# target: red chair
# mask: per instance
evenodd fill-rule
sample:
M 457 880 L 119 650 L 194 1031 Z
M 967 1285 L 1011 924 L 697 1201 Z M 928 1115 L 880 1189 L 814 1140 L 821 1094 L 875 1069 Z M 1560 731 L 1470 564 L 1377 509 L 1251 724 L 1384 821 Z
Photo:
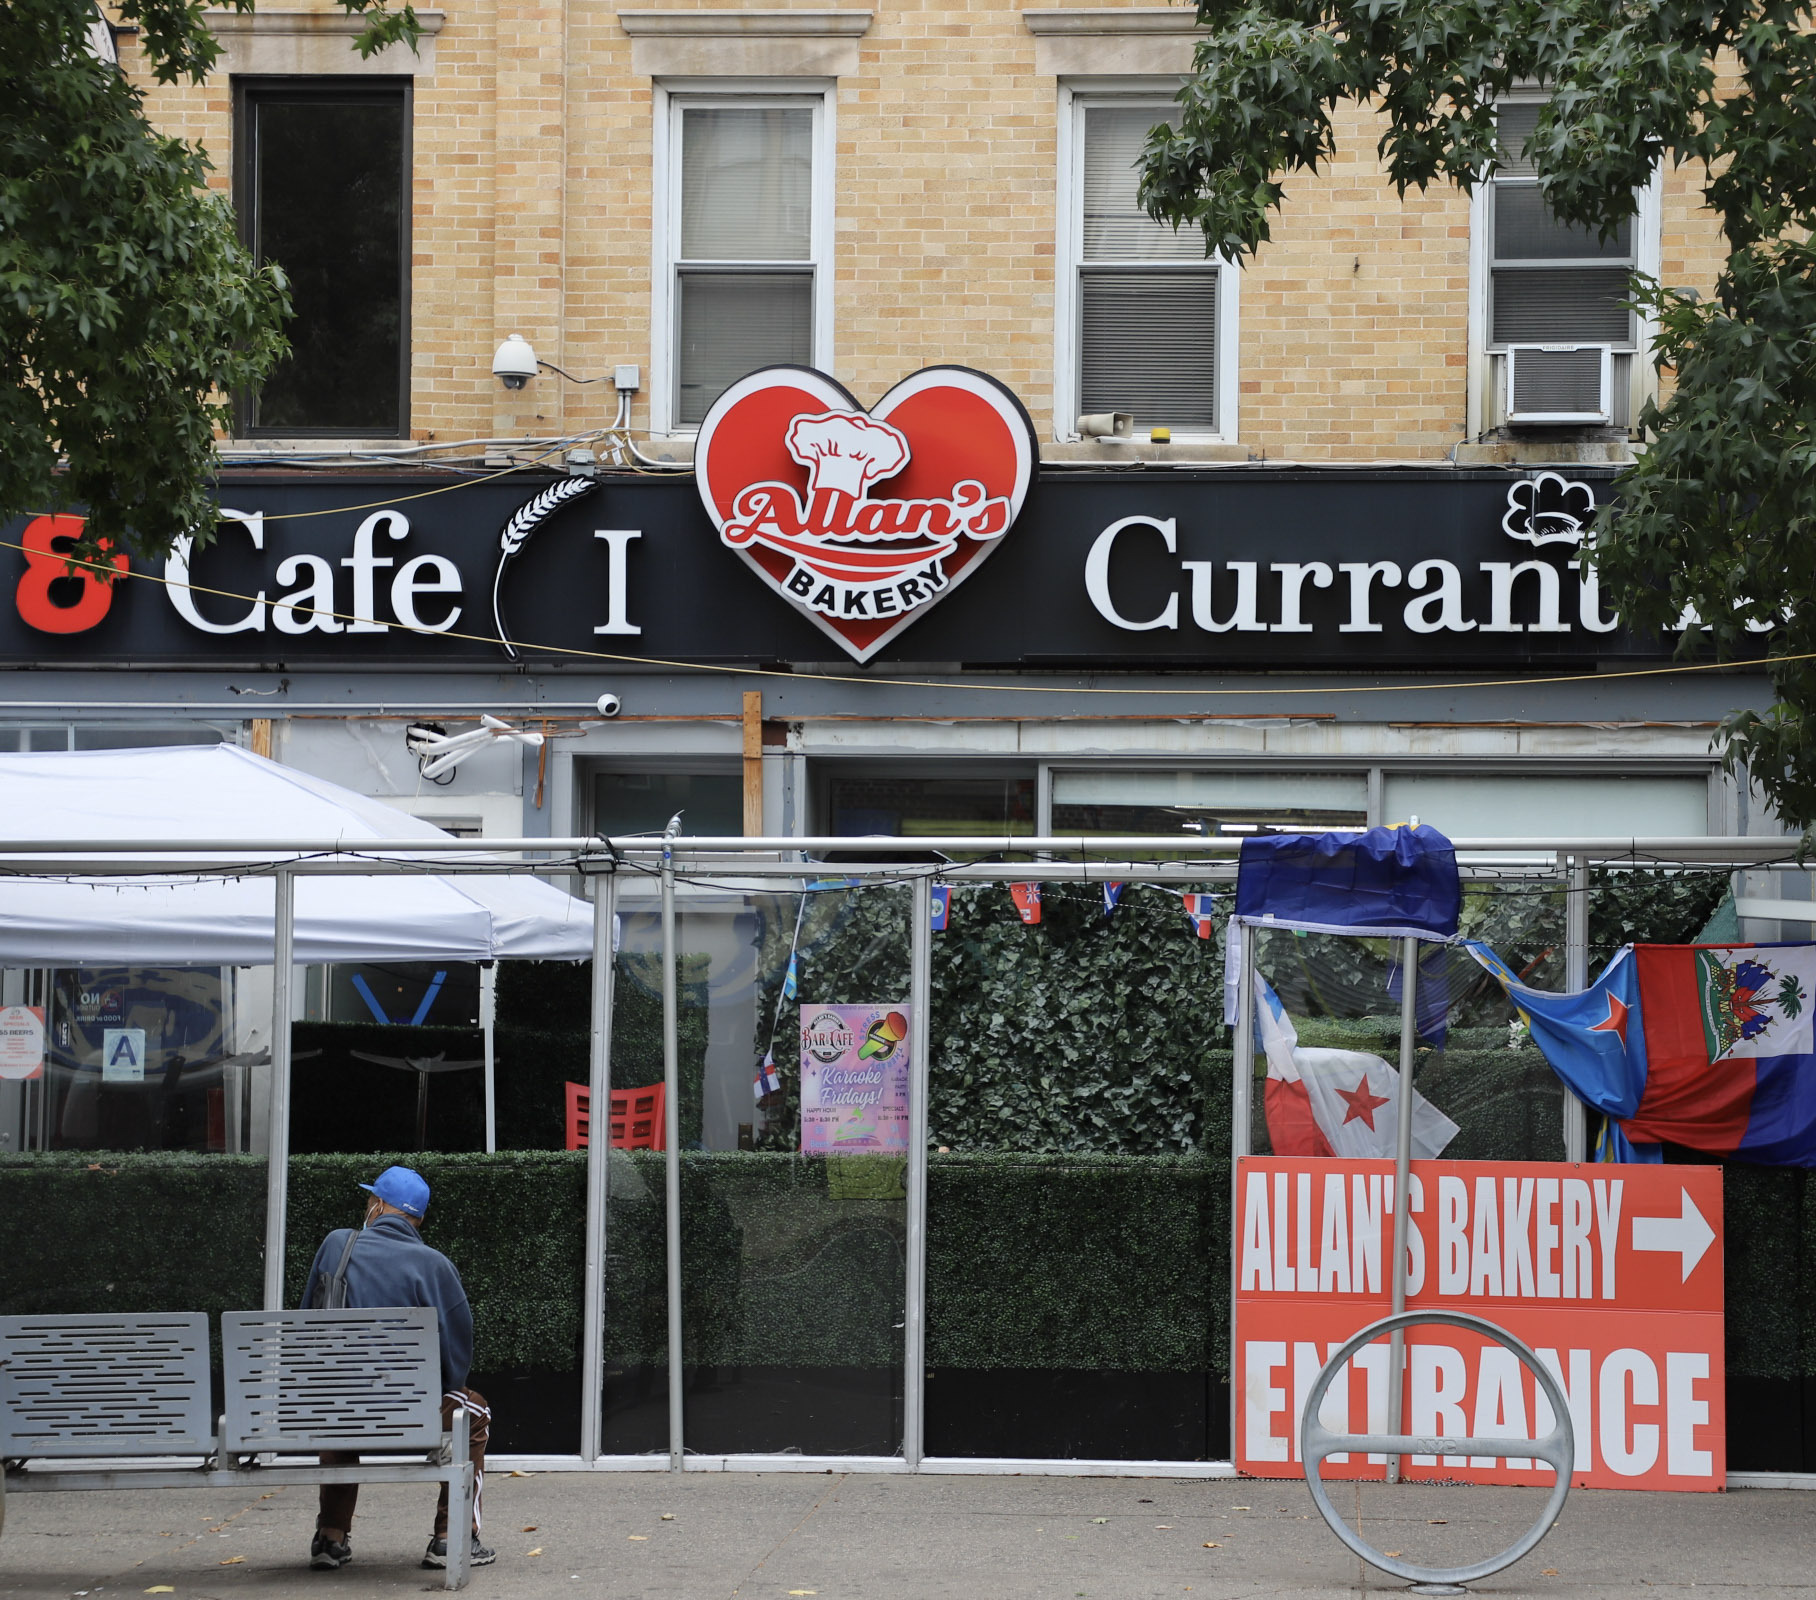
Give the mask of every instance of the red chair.
M 609 1099 L 609 1138 L 612 1148 L 665 1150 L 665 1084 L 655 1084 L 647 1087 L 611 1092 Z M 568 1082 L 566 1086 L 567 1112 L 567 1150 L 587 1148 L 590 1136 L 590 1091 L 586 1085 Z

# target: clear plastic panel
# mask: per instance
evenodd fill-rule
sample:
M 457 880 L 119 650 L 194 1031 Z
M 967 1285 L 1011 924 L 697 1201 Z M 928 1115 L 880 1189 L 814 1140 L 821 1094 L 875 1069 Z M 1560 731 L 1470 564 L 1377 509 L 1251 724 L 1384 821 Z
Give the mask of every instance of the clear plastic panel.
M 906 1224 L 911 890 L 905 885 L 830 880 L 797 890 L 688 899 L 679 918 L 681 1033 L 682 1309 L 686 1366 L 684 1441 L 692 1454 L 896 1455 L 903 1444 Z
M 1125 883 L 1111 906 L 1104 884 L 1042 883 L 1035 924 L 1006 885 L 953 887 L 945 930 L 933 935 L 925 1443 L 930 1456 L 1189 1460 L 1227 1455 L 1228 1047 L 1221 1021 L 1221 938 L 1200 938 L 1179 891 Z

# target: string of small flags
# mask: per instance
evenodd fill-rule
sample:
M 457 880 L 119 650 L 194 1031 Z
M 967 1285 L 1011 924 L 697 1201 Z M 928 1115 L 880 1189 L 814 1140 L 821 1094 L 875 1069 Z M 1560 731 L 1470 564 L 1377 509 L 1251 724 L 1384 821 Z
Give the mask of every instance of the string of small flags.
M 1210 893 L 1180 891 L 1161 884 L 1139 884 L 1180 899 L 1191 930 L 1202 940 L 1213 937 L 1216 896 Z M 1018 916 L 1024 925 L 1036 925 L 1042 921 L 1042 884 L 1035 881 L 1008 884 Z M 932 887 L 931 929 L 936 932 L 947 931 L 953 885 L 935 883 Z M 1116 881 L 1102 883 L 1103 911 L 1107 919 L 1114 913 L 1129 883 Z
M 753 1081 L 753 1098 L 760 1103 L 768 1096 L 782 1092 L 781 1078 L 774 1061 L 774 1044 L 779 1031 L 783 1003 L 797 999 L 799 988 L 798 946 L 809 896 L 816 893 L 857 888 L 861 880 L 852 878 L 812 881 L 799 892 L 797 912 L 783 983 L 772 1016 L 772 1025 L 768 1046 Z

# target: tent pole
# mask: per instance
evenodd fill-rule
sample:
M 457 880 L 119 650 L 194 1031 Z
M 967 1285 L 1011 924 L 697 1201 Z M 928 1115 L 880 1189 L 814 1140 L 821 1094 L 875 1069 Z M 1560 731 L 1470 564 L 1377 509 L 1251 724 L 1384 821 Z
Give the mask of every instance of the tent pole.
M 610 1155 L 610 1054 L 614 999 L 612 933 L 617 897 L 617 880 L 614 872 L 595 878 L 589 1074 L 589 1125 L 586 1184 L 581 1429 L 581 1457 L 589 1462 L 602 1454 L 602 1417 L 604 1278 Z
M 485 1149 L 488 1154 L 495 1152 L 497 1147 L 495 1026 L 497 965 L 494 961 L 481 964 L 479 975 L 480 989 L 479 997 L 484 1079 Z
M 1393 1246 L 1391 1278 L 1391 1310 L 1396 1316 L 1406 1309 L 1406 1259 L 1409 1222 L 1409 1197 L 1414 1099 L 1413 1073 L 1415 1061 L 1418 969 L 1418 940 L 1406 937 L 1400 941 L 1402 983 L 1400 1048 L 1395 1167 Z M 1396 1329 L 1390 1336 L 1387 1432 L 1394 1434 L 1402 1432 L 1405 1348 L 1403 1330 Z M 1386 1467 L 1387 1482 L 1399 1482 L 1403 1458 L 1389 1454 Z
M 927 1149 L 928 1145 L 931 1011 L 932 879 L 925 873 L 914 880 L 911 915 L 913 919 L 910 949 L 910 1066 L 906 1225 L 903 1455 L 910 1470 L 917 1469 L 924 1454 L 925 1280 L 927 1236 Z
M 1237 1285 L 1242 1232 L 1239 1160 L 1251 1153 L 1255 1002 L 1255 929 L 1243 927 L 1233 915 L 1226 923 L 1225 938 L 1239 940 L 1238 982 L 1232 1077 L 1231 1180 L 1231 1253 L 1230 1366 L 1231 1388 L 1230 1421 L 1230 1461 L 1237 1461 L 1243 1402 L 1235 1381 L 1239 1351 L 1235 1289 Z
M 281 867 L 274 874 L 275 891 L 272 994 L 272 1029 L 269 1048 L 271 1077 L 268 1108 L 267 1195 L 264 1273 L 264 1310 L 284 1308 L 285 1255 L 290 1095 L 292 986 L 294 963 L 294 876 Z
M 662 968 L 661 987 L 663 1022 L 666 1234 L 670 1470 L 680 1472 L 684 1464 L 683 1419 L 683 1346 L 680 1153 L 679 1148 L 679 1081 L 676 970 L 676 917 L 672 838 L 678 833 L 679 815 L 669 823 L 661 870 Z
M 1566 966 L 1564 987 L 1567 992 L 1576 993 L 1588 988 L 1589 864 L 1584 856 L 1566 857 L 1559 855 L 1559 867 L 1567 867 L 1565 958 Z M 1566 1087 L 1563 1094 L 1563 1124 L 1564 1160 L 1582 1163 L 1587 1157 L 1585 1105 Z

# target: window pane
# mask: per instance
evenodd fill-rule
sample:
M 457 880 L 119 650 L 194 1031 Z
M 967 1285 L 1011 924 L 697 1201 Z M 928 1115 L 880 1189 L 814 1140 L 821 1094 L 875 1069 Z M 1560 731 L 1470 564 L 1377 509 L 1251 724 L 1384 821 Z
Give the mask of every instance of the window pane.
M 1407 822 L 1412 816 L 1452 836 L 1515 837 L 1555 834 L 1595 837 L 1692 836 L 1707 832 L 1707 782 L 1702 776 L 1451 776 L 1387 773 L 1385 780 L 1384 806 L 1388 822 Z
M 1502 105 L 1497 112 L 1497 131 L 1501 152 L 1497 165 L 1498 172 L 1505 175 L 1531 175 L 1533 169 L 1525 154 L 1525 145 L 1535 128 L 1544 103 L 1539 101 Z
M 838 777 L 830 783 L 831 832 L 840 835 L 954 836 L 1034 834 L 1035 790 L 1032 777 L 985 777 L 942 779 L 887 777 Z
M 812 272 L 776 273 L 732 273 L 683 270 L 678 275 L 679 309 L 679 353 L 677 391 L 677 421 L 698 424 L 716 397 L 731 383 L 755 369 L 777 363 L 812 363 Z
M 1081 347 L 1080 409 L 1084 414 L 1120 410 L 1132 412 L 1138 426 L 1216 426 L 1215 338 L 1218 268 L 1193 269 L 1110 270 L 1088 269 L 1080 273 Z
M 1208 832 L 1242 832 L 1268 828 L 1315 831 L 1367 826 L 1367 780 L 1363 773 L 1243 773 L 1189 771 L 1115 771 L 1055 773 L 1053 779 L 1053 829 L 1055 833 L 1177 833 L 1186 822 L 1203 821 Z
M 692 260 L 808 260 L 811 254 L 812 110 L 806 107 L 777 108 L 688 108 L 683 113 L 681 258 Z
M 1495 343 L 1556 343 L 1576 341 L 1622 344 L 1632 342 L 1631 315 L 1622 303 L 1629 293 L 1629 272 L 1625 267 L 1497 269 L 1492 274 L 1493 311 L 1491 340 Z
M 664 774 L 629 772 L 605 772 L 594 777 L 594 830 L 612 837 L 641 833 L 660 834 L 677 811 L 682 814 L 682 832 L 697 837 L 743 835 L 743 782 L 738 774 Z
M 1552 215 L 1536 185 L 1495 185 L 1494 250 L 1496 260 L 1576 259 L 1631 260 L 1631 219 L 1623 220 L 1614 236 L 1603 242 L 1592 229 L 1565 224 Z
M 404 98 L 399 93 L 355 98 L 256 96 L 252 99 L 254 243 L 259 261 L 280 263 L 290 280 L 295 316 L 284 328 L 293 349 L 256 397 L 253 424 L 259 429 L 332 429 L 394 435 L 404 426 L 401 387 L 404 299 Z
M 1202 261 L 1205 253 L 1203 236 L 1195 227 L 1176 229 L 1152 220 L 1137 204 L 1139 181 L 1137 165 L 1150 128 L 1172 119 L 1165 107 L 1151 106 L 1095 107 L 1085 111 L 1082 199 L 1083 215 L 1083 255 L 1085 260 L 1147 260 Z

